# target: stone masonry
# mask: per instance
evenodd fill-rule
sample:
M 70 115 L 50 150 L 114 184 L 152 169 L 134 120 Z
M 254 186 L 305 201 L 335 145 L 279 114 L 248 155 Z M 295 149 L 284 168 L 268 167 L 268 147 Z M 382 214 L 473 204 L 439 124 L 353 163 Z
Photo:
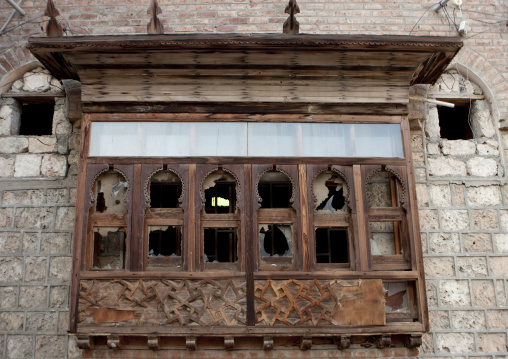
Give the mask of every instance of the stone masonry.
M 80 125 L 67 121 L 65 97 L 56 97 L 52 136 L 18 136 L 21 105 L 12 98 L 2 98 L 0 104 L 0 358 L 143 358 L 247 358 L 278 357 L 311 358 L 394 357 L 508 359 L 508 189 L 505 160 L 508 153 L 508 33 L 505 21 L 508 17 L 508 2 L 504 0 L 464 0 L 460 10 L 449 3 L 448 14 L 429 10 L 436 0 L 370 0 L 330 1 L 298 0 L 301 13 L 297 15 L 302 33 L 345 34 L 458 35 L 450 20 L 467 20 L 467 32 L 462 49 L 447 73 L 431 88 L 419 85 L 412 88 L 409 94 L 432 98 L 435 93 L 457 96 L 485 95 L 485 101 L 471 101 L 472 129 L 475 137 L 471 140 L 448 140 L 441 138 L 437 107 L 417 101 L 411 101 L 409 114 L 426 275 L 431 331 L 425 336 L 420 351 L 401 348 L 380 349 L 359 347 L 339 352 L 335 346 L 315 345 L 311 351 L 267 351 L 243 350 L 225 353 L 221 351 L 122 351 L 102 350 L 82 351 L 77 349 L 75 337 L 67 336 L 73 224 Z M 173 1 L 159 0 L 166 33 L 238 32 L 243 33 L 281 33 L 286 1 L 234 0 Z M 21 6 L 28 14 L 24 17 L 15 15 L 0 38 L 0 92 L 58 93 L 62 85 L 42 69 L 35 66 L 15 76 L 17 70 L 35 61 L 26 48 L 27 35 L 40 35 L 47 19 L 42 16 L 47 2 L 40 0 L 22 1 Z M 61 14 L 58 18 L 68 35 L 145 33 L 148 20 L 146 13 L 149 1 L 87 0 L 54 0 Z M 0 4 L 0 24 L 4 25 L 13 8 L 3 0 Z

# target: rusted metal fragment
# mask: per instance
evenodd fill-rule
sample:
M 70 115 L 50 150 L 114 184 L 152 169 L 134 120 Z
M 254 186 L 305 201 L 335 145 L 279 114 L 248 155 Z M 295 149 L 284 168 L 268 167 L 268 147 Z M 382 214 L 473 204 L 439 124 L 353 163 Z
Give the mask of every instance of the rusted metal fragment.
M 164 29 L 163 25 L 157 15 L 160 15 L 162 12 L 162 10 L 158 4 L 158 0 L 152 0 L 149 8 L 147 12 L 148 15 L 151 15 L 151 19 L 147 25 L 147 33 L 150 34 L 162 34 L 164 33 Z
M 301 12 L 300 11 L 300 10 L 296 0 L 290 0 L 288 4 L 285 9 L 285 13 L 289 15 L 288 19 L 284 22 L 283 27 L 283 33 L 288 34 L 298 34 L 299 32 L 299 23 L 296 19 L 295 15 Z

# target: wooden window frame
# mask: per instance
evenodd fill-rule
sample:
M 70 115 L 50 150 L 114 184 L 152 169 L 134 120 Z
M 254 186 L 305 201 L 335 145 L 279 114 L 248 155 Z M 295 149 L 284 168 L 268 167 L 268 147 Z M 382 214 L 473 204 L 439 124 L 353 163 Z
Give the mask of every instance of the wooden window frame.
M 231 333 L 291 334 L 295 328 L 256 328 L 253 307 L 255 281 L 293 279 L 298 280 L 338 278 L 342 280 L 379 279 L 386 281 L 404 281 L 414 283 L 412 315 L 417 319 L 402 323 L 394 321 L 395 315 L 387 315 L 387 324 L 383 326 L 368 326 L 362 329 L 362 333 L 420 334 L 428 330 L 428 319 L 423 264 L 416 203 L 414 172 L 412 166 L 408 119 L 403 116 L 361 116 L 327 115 L 314 116 L 313 121 L 345 123 L 351 122 L 400 124 L 405 158 L 217 158 L 128 158 L 88 157 L 92 121 L 198 121 L 205 118 L 205 114 L 85 114 L 83 118 L 82 141 L 78 191 L 71 314 L 71 332 L 80 332 L 77 318 L 79 314 L 79 281 L 103 279 L 176 279 L 205 278 L 225 279 L 244 278 L 246 282 L 247 309 L 246 330 L 232 329 Z M 93 204 L 90 191 L 98 172 L 110 168 L 121 171 L 129 181 L 129 191 L 126 203 L 129 210 L 125 220 L 127 226 L 125 271 L 90 271 L 90 226 L 96 222 L 91 211 Z M 295 246 L 293 267 L 273 269 L 259 266 L 258 223 L 292 223 Z M 148 229 L 149 223 L 164 225 L 173 224 L 182 225 L 182 270 L 147 268 Z M 293 182 L 293 218 L 283 215 L 277 220 L 270 209 L 259 209 L 256 182 L 265 170 L 274 166 L 289 176 Z M 183 184 L 180 214 L 171 219 L 165 218 L 163 213 L 154 212 L 152 217 L 144 215 L 150 203 L 145 190 L 152 174 L 163 169 L 168 169 L 178 174 Z M 238 270 L 206 269 L 203 262 L 203 228 L 238 227 Z M 374 258 L 370 254 L 368 222 L 373 219 L 389 220 L 396 217 L 403 221 L 408 238 L 408 249 L 402 262 L 399 258 Z M 240 189 L 237 195 L 237 213 L 231 215 L 205 214 L 202 185 L 204 177 L 220 167 L 234 175 Z M 403 182 L 405 193 L 404 208 L 395 213 L 370 208 L 366 194 L 366 184 L 371 172 L 385 167 L 396 173 Z M 347 208 L 351 215 L 338 214 L 324 215 L 314 212 L 315 205 L 312 190 L 313 181 L 318 174 L 330 168 L 340 174 L 348 186 Z M 347 227 L 349 240 L 350 262 L 349 266 L 321 266 L 316 263 L 314 234 L 317 227 Z M 309 332 L 321 335 L 349 335 L 358 332 L 359 328 L 343 326 L 311 328 Z M 302 117 L 295 115 L 269 115 L 269 121 L 303 122 Z M 187 335 L 192 332 L 182 326 L 170 332 L 176 335 Z M 212 121 L 233 121 L 232 116 L 215 114 Z M 267 121 L 267 115 L 249 115 L 249 121 Z

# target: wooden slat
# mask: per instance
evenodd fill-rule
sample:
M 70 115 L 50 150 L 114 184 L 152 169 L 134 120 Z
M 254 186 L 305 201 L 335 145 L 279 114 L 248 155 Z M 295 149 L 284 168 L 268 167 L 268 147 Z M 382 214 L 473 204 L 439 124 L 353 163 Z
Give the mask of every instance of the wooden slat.
M 371 270 L 369 258 L 370 248 L 368 237 L 366 217 L 366 213 L 365 209 L 366 205 L 364 196 L 361 167 L 358 165 L 354 165 L 353 168 L 354 180 L 354 184 L 356 212 L 352 212 L 353 226 L 355 233 L 356 242 L 357 246 L 356 257 L 358 261 L 356 269 L 360 271 L 369 271 Z

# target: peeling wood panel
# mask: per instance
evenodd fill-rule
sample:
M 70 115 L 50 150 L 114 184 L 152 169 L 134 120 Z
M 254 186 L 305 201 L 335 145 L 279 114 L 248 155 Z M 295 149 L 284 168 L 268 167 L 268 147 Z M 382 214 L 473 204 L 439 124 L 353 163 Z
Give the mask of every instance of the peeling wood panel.
M 386 325 L 385 311 L 384 288 L 381 280 L 377 279 L 367 280 L 292 280 L 279 280 L 255 281 L 255 305 L 257 326 L 279 326 L 286 327 L 315 326 L 368 325 Z
M 78 329 L 100 323 L 105 326 L 124 326 L 128 325 L 145 326 L 179 326 L 183 325 L 206 326 L 238 326 L 245 325 L 246 315 L 246 291 L 245 280 L 224 279 L 220 280 L 207 279 L 199 280 L 145 280 L 84 280 L 80 281 Z

